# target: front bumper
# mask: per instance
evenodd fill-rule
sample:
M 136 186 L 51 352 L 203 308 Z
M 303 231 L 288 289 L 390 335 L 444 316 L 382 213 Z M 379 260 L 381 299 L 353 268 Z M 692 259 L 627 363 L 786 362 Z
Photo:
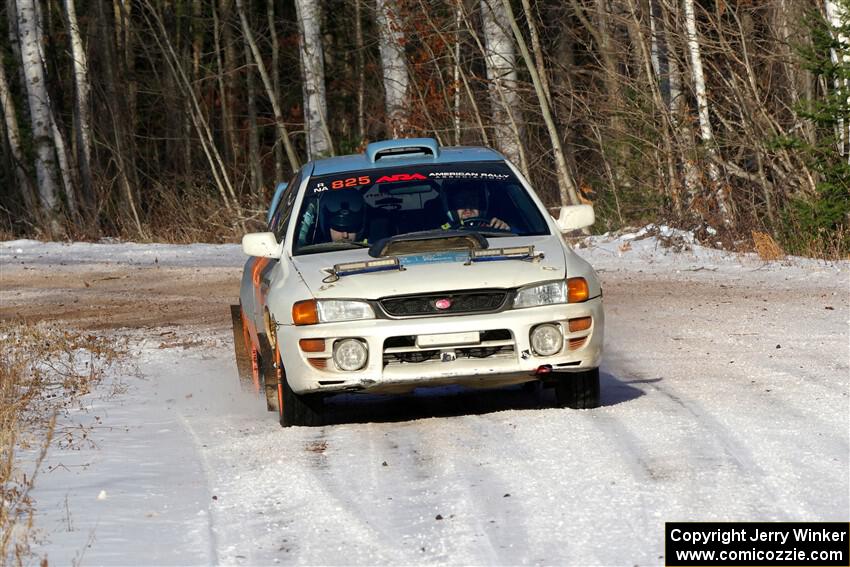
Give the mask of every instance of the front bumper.
M 604 317 L 601 296 L 585 302 L 511 310 L 492 314 L 400 319 L 379 319 L 300 326 L 278 326 L 277 331 L 283 365 L 290 386 L 295 393 L 358 391 L 373 393 L 403 393 L 422 387 L 456 384 L 475 387 L 490 387 L 521 383 L 541 378 L 540 371 L 581 371 L 598 367 L 603 347 Z M 366 343 L 369 355 L 365 367 L 357 371 L 342 371 L 337 368 L 332 358 L 334 341 L 355 337 Z M 530 331 L 542 323 L 556 323 L 564 334 L 564 345 L 556 355 L 542 357 L 535 354 L 530 345 Z M 479 332 L 483 342 L 476 344 L 442 344 L 438 347 L 394 346 L 422 335 Z M 298 342 L 303 339 L 325 339 L 325 349 L 320 352 L 303 352 Z M 590 316 L 593 324 L 586 331 L 569 332 L 568 320 Z M 412 363 L 411 359 L 428 359 Z

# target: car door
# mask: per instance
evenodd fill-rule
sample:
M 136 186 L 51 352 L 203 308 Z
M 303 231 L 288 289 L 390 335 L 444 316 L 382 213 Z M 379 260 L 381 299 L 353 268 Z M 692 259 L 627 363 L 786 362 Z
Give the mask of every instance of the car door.
M 252 282 L 255 296 L 254 301 L 255 308 L 254 319 L 260 330 L 265 328 L 264 319 L 266 300 L 271 281 L 277 271 L 275 269 L 279 263 L 279 259 L 261 258 L 255 258 L 251 270 Z M 268 231 L 273 232 L 280 243 L 284 239 L 291 216 L 298 189 L 303 175 L 299 172 L 283 191 L 274 211 L 270 211 L 268 218 Z

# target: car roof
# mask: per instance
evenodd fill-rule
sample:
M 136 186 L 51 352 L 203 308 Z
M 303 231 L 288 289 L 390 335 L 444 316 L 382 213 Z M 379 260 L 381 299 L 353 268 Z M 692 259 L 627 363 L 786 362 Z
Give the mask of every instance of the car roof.
M 413 165 L 428 165 L 464 162 L 481 162 L 504 161 L 505 157 L 491 148 L 470 146 L 440 147 L 435 140 L 428 138 L 387 140 L 370 144 L 364 153 L 333 157 L 314 161 L 311 175 L 324 175 L 344 172 Z M 395 150 L 412 150 L 421 149 L 421 152 L 392 155 Z

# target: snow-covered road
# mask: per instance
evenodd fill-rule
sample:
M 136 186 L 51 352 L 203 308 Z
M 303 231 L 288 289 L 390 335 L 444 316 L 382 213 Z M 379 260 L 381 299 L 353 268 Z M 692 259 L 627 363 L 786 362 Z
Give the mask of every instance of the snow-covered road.
M 94 424 L 94 447 L 52 451 L 38 481 L 36 523 L 45 538 L 38 551 L 58 564 L 182 564 L 485 564 L 656 565 L 662 563 L 665 520 L 847 520 L 850 515 L 850 343 L 848 339 L 850 263 L 829 264 L 802 260 L 765 264 L 756 258 L 700 249 L 675 253 L 661 245 L 665 239 L 597 239 L 582 252 L 599 270 L 605 294 L 607 320 L 601 408 L 585 411 L 555 409 L 551 392 L 534 393 L 519 388 L 482 392 L 442 389 L 401 397 L 347 397 L 334 401 L 333 426 L 282 429 L 254 393 L 241 390 L 234 372 L 226 306 L 236 295 L 241 258 L 237 247 L 148 247 L 137 245 L 61 245 L 26 242 L 1 243 L 0 316 L 50 317 L 130 335 L 141 375 L 120 377 L 128 391 L 115 397 L 94 396 L 77 420 Z M 172 326 L 157 325 L 152 314 L 166 314 Z M 137 301 L 124 295 L 136 287 L 142 297 Z M 56 274 L 40 282 L 33 274 Z

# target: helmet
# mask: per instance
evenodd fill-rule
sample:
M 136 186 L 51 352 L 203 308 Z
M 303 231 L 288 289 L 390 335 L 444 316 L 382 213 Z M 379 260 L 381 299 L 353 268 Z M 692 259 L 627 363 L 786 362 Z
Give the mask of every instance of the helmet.
M 486 212 L 488 208 L 488 193 L 486 188 L 478 182 L 469 180 L 447 180 L 442 187 L 448 215 L 451 220 L 455 221 L 456 211 L 460 209 L 478 209 L 480 216 L 486 216 Z
M 356 233 L 362 230 L 365 212 L 363 197 L 357 190 L 332 190 L 322 195 L 320 214 L 322 229 L 327 232 L 332 229 L 342 232 Z

